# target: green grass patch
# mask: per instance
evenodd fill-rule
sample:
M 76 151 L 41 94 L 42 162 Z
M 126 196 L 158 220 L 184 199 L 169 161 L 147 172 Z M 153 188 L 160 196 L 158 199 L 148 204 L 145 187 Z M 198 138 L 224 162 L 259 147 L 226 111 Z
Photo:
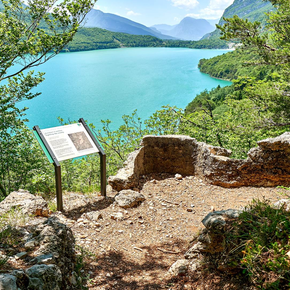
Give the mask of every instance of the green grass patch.
M 228 229 L 226 239 L 226 258 L 228 266 L 234 266 L 238 267 L 257 289 L 289 289 L 290 287 L 290 213 L 286 211 L 284 205 L 280 208 L 273 208 L 268 201 L 264 201 L 254 200 L 240 216 L 240 217 L 231 224 Z

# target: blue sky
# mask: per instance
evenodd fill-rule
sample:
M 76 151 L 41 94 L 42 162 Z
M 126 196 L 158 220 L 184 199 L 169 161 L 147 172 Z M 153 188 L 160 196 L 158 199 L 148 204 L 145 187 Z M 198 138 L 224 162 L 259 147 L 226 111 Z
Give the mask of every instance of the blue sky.
M 184 17 L 189 16 L 196 18 L 211 19 L 217 19 L 221 17 L 223 12 L 228 6 L 232 4 L 234 0 L 98 0 L 94 9 L 98 9 L 106 13 L 112 13 L 132 20 L 145 25 L 150 26 L 156 24 L 169 24 L 171 25 L 179 23 Z

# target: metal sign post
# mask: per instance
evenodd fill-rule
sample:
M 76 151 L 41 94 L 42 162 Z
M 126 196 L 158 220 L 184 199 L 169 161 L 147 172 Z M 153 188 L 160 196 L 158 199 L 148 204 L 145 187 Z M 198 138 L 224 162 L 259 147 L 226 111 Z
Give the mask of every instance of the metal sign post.
M 66 160 L 91 154 L 98 152 L 100 156 L 101 186 L 101 194 L 106 198 L 106 155 L 104 150 L 95 137 L 91 130 L 82 117 L 77 124 L 73 124 L 40 130 L 38 126 L 33 126 L 34 134 L 50 163 L 54 163 L 55 171 L 56 194 L 57 202 L 57 210 L 62 212 L 63 208 L 62 190 L 61 179 L 61 168 L 60 161 Z
M 57 210 L 62 212 L 63 208 L 62 192 L 61 179 L 61 166 L 59 162 L 50 147 L 43 134 L 38 126 L 34 126 L 33 129 L 34 130 L 36 134 L 33 135 L 35 135 L 43 150 L 50 162 L 54 164 L 55 170 L 56 191 L 57 205 Z
M 79 121 L 84 127 L 93 141 L 94 143 L 97 147 L 99 151 L 100 159 L 100 164 L 101 182 L 101 193 L 105 198 L 106 196 L 106 156 L 105 152 L 103 148 L 99 143 L 95 137 L 93 133 L 89 127 L 85 122 L 83 118 L 80 118 Z

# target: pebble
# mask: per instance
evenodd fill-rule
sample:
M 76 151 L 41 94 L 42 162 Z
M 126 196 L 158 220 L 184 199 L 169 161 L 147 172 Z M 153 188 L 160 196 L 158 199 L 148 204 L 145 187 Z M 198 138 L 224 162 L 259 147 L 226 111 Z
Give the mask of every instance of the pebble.
M 21 259 L 25 258 L 28 254 L 27 252 L 19 252 L 21 253 L 17 253 L 15 256 L 16 259 Z

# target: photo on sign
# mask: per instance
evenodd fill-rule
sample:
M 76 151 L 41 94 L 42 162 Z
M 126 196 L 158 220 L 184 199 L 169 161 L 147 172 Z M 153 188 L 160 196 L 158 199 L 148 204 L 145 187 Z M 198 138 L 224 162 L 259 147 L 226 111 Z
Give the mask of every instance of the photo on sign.
M 88 149 L 93 148 L 93 147 L 89 140 L 85 134 L 84 132 L 76 132 L 78 133 L 74 133 L 68 134 L 69 138 L 70 138 L 77 150 L 78 151 L 80 151 Z

